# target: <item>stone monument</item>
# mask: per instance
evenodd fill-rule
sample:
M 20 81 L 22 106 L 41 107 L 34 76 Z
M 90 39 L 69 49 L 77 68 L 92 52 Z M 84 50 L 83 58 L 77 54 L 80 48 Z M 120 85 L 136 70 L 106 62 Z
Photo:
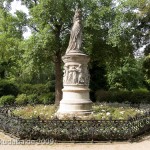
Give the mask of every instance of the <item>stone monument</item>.
M 64 87 L 62 90 L 63 92 L 63 97 L 61 101 L 60 100 L 60 105 L 58 111 L 57 110 L 57 115 L 68 115 L 70 114 L 75 116 L 82 115 L 86 115 L 91 114 L 92 108 L 92 102 L 89 97 L 89 91 L 90 91 L 88 87 L 90 78 L 89 73 L 87 67 L 88 67 L 89 57 L 81 51 L 82 39 L 82 28 L 81 15 L 81 11 L 80 9 L 76 9 L 75 14 L 73 20 L 73 25 L 71 31 L 70 39 L 68 47 L 65 54 L 62 58 L 64 64 L 63 88 Z

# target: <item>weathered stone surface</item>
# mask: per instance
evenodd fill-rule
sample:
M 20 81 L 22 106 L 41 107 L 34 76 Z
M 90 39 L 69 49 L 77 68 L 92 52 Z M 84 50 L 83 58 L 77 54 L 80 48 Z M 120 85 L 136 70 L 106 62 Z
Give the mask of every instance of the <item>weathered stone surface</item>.
M 79 9 L 77 9 L 74 16 L 73 21 L 73 25 L 71 31 L 70 39 L 68 47 L 66 51 L 66 54 L 72 53 L 76 53 L 80 52 L 81 53 L 82 37 L 82 31 L 81 16 L 81 10 Z
M 77 54 L 79 55 L 71 55 L 65 56 L 62 58 L 65 64 L 64 66 L 64 70 L 63 83 L 65 85 L 89 85 L 89 80 L 90 78 L 89 73 L 87 69 L 88 65 L 87 67 L 88 60 L 89 62 L 89 57 L 87 55 L 83 55 Z

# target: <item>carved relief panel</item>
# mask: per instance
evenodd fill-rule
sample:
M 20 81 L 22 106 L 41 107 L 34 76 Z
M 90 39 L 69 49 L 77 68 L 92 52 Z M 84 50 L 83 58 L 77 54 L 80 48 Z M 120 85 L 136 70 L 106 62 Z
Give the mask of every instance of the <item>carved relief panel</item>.
M 71 84 L 80 85 L 89 85 L 89 78 L 90 80 L 89 74 L 87 68 L 87 66 L 85 65 L 80 64 L 78 65 L 67 65 L 65 64 L 64 68 L 64 72 L 63 81 L 64 85 L 68 85 L 66 84 L 71 85 L 69 84 L 73 85 Z

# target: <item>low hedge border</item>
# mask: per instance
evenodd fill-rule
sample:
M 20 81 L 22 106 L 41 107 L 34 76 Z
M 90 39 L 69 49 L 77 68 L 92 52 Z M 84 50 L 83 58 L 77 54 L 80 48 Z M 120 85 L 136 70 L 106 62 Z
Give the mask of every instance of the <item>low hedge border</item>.
M 15 107 L 11 108 L 12 107 L 1 107 L 0 110 L 0 129 L 1 129 L 5 132 L 9 133 L 21 139 L 35 140 L 42 139 L 53 139 L 56 141 L 111 141 L 116 141 L 131 140 L 145 133 L 149 133 L 150 129 L 150 112 L 146 112 L 144 115 L 140 115 L 133 118 L 129 118 L 128 120 L 93 120 L 82 120 L 78 120 L 75 118 L 72 120 L 60 120 L 56 118 L 52 120 L 42 120 L 38 118 L 27 119 L 23 119 L 15 116 L 11 113 L 12 111 Z
M 100 90 L 96 92 L 96 102 L 110 102 L 108 103 L 112 102 L 111 103 L 117 102 L 119 103 L 123 103 L 127 102 L 125 103 L 136 104 L 145 103 L 150 104 L 150 92 L 140 91 L 108 91 Z

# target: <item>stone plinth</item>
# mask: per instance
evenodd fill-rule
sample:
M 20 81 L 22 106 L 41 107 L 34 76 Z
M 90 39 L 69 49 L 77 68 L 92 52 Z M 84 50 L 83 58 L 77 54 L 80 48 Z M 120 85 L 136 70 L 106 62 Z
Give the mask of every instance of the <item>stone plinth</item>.
M 76 115 L 86 115 L 91 113 L 92 109 L 92 102 L 89 97 L 89 87 L 88 89 L 89 83 L 89 78 L 90 80 L 89 74 L 87 68 L 88 67 L 87 65 L 89 61 L 89 57 L 86 55 L 82 53 L 70 53 L 62 57 L 63 62 L 65 63 L 64 68 L 63 84 L 64 88 L 62 89 L 63 93 L 63 97 L 60 103 L 59 109 L 57 113 L 59 115 L 69 115 L 67 114 Z

